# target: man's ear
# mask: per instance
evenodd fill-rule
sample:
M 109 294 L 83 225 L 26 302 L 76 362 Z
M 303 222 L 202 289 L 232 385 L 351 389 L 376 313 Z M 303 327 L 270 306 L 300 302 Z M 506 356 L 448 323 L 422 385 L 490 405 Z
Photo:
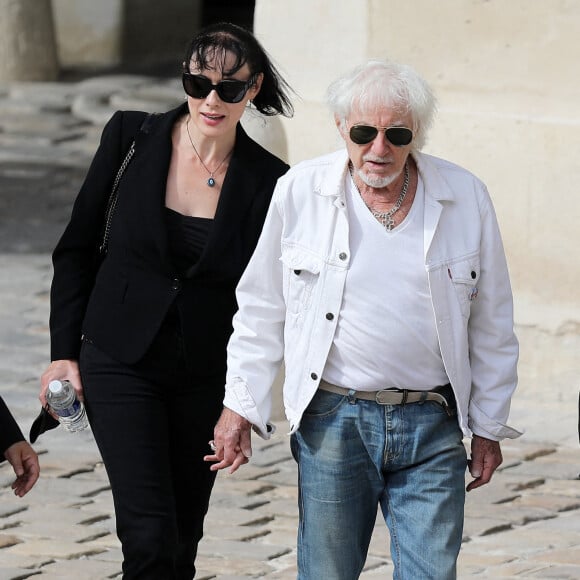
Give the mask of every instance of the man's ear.
M 339 118 L 338 115 L 334 115 L 334 117 L 335 123 L 339 132 L 343 139 L 346 139 L 346 130 L 345 125 L 346 125 L 343 119 Z

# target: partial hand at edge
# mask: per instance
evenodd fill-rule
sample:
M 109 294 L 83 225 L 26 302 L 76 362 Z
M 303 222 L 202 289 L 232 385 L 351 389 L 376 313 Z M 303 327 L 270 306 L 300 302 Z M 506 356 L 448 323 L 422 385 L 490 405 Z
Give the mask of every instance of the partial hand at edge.
M 489 483 L 494 472 L 501 464 L 503 460 L 499 442 L 484 438 L 480 436 L 474 435 L 471 442 L 471 458 L 468 463 L 470 473 L 475 479 L 468 484 L 466 489 L 468 492 Z
M 40 471 L 38 456 L 27 441 L 19 441 L 10 446 L 4 453 L 6 460 L 11 464 L 16 475 L 16 479 L 11 486 L 17 496 L 22 497 L 31 489 L 38 479 Z
M 215 450 L 214 454 L 204 456 L 204 461 L 211 462 L 217 462 L 210 466 L 211 471 L 217 471 L 229 467 L 229 473 L 233 473 L 242 465 L 247 463 L 252 454 L 251 441 L 251 423 L 242 416 L 225 407 L 214 429 L 214 440 Z

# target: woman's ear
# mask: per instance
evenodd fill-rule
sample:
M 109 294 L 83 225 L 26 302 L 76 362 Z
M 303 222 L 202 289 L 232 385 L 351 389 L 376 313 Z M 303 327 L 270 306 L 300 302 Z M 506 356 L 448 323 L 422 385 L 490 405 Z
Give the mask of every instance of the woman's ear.
M 256 77 L 254 83 L 250 89 L 248 90 L 248 94 L 250 98 L 250 100 L 254 99 L 255 97 L 259 92 L 261 88 L 264 77 L 264 73 L 259 73 Z

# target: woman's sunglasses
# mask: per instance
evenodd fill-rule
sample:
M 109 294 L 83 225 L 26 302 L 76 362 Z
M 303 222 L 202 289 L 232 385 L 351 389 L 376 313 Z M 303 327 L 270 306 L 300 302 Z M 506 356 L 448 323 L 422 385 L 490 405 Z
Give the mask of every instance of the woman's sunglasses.
M 206 76 L 184 72 L 182 76 L 183 89 L 191 98 L 200 99 L 207 97 L 213 89 L 216 91 L 221 100 L 227 103 L 237 103 L 241 101 L 250 87 L 255 83 L 255 75 L 252 75 L 248 81 L 244 81 L 231 79 L 223 80 L 214 85 Z
M 349 134 L 350 138 L 355 144 L 362 145 L 372 142 L 377 136 L 380 131 L 384 131 L 386 139 L 393 145 L 397 147 L 405 146 L 410 144 L 413 138 L 413 133 L 411 129 L 404 127 L 378 127 L 367 125 L 355 125 L 350 128 Z

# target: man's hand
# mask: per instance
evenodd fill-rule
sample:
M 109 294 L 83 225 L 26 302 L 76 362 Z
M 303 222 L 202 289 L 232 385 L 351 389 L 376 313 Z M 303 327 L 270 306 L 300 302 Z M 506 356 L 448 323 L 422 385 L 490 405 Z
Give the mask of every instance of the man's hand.
M 215 462 L 210 468 L 213 472 L 230 466 L 229 472 L 233 473 L 242 465 L 248 462 L 252 454 L 251 443 L 251 423 L 244 418 L 228 408 L 224 408 L 220 417 L 214 429 L 214 440 L 208 444 L 215 446 L 214 455 L 208 455 L 204 456 L 204 461 Z
M 11 486 L 17 496 L 22 497 L 31 489 L 38 479 L 40 470 L 39 463 L 37 455 L 28 442 L 24 441 L 20 441 L 10 446 L 4 453 L 5 458 L 12 466 L 17 477 Z
M 471 444 L 471 458 L 468 463 L 470 473 L 474 480 L 468 484 L 466 489 L 468 492 L 488 483 L 496 469 L 500 466 L 503 460 L 499 442 L 491 440 L 475 435 L 474 434 Z

